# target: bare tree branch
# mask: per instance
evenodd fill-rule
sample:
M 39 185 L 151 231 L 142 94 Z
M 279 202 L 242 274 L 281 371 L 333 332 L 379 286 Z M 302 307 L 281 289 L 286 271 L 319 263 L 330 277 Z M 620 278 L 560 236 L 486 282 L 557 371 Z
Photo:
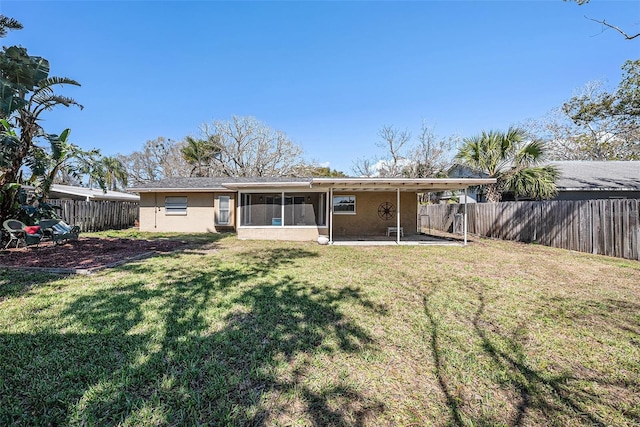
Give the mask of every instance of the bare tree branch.
M 618 27 L 614 25 L 607 23 L 606 20 L 599 20 L 591 18 L 590 18 L 585 15 L 585 18 L 603 25 L 606 27 L 613 29 L 620 33 L 626 40 L 630 40 L 635 39 L 635 38 L 640 36 L 640 32 L 639 32 L 634 35 L 629 35 L 624 31 Z

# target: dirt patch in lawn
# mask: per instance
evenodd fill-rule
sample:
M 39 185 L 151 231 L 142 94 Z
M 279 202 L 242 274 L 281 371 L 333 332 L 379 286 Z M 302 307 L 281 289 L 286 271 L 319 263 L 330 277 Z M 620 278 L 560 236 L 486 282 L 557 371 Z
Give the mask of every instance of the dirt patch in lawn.
M 94 270 L 114 265 L 118 265 L 130 260 L 136 259 L 156 253 L 166 253 L 187 247 L 189 243 L 178 240 L 147 240 L 112 238 L 81 237 L 79 240 L 71 241 L 61 245 L 53 245 L 47 242 L 42 244 L 38 247 L 33 246 L 7 249 L 0 252 L 0 267 L 21 268 L 35 268 L 69 270 Z

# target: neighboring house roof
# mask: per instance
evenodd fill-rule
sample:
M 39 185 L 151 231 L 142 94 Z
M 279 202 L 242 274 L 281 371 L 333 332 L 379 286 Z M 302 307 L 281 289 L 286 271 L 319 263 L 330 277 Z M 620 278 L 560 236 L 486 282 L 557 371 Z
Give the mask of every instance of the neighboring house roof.
M 236 191 L 242 189 L 303 187 L 325 189 L 332 188 L 344 191 L 367 191 L 399 189 L 409 191 L 437 191 L 461 189 L 484 184 L 494 183 L 495 179 L 432 178 L 411 179 L 407 178 L 348 178 L 344 177 L 328 178 L 299 178 L 281 177 L 195 178 L 174 178 L 151 182 L 128 189 L 135 192 L 177 192 Z
M 53 199 L 58 198 L 67 198 L 87 200 L 120 201 L 129 201 L 136 202 L 140 200 L 139 195 L 115 191 L 106 191 L 106 194 L 101 188 L 87 188 L 67 185 L 53 184 L 49 193 L 48 197 Z
M 447 176 L 454 178 L 485 178 L 489 175 L 481 171 L 477 171 L 465 165 L 459 164 L 455 164 L 449 168 L 447 172 Z
M 556 183 L 556 185 L 559 191 L 640 191 L 640 161 L 555 161 L 550 163 L 557 166 L 560 172 L 560 177 Z
M 559 168 L 560 176 L 556 183 L 558 191 L 640 191 L 640 161 L 588 161 L 554 161 L 549 163 Z M 486 177 L 486 174 L 479 173 L 463 165 L 454 165 L 449 171 L 450 176 L 469 177 Z

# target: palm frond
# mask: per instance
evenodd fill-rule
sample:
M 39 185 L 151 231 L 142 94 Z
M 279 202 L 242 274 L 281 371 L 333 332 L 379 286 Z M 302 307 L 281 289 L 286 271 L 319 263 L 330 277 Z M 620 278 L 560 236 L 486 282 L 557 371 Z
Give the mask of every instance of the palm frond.
M 68 107 L 73 105 L 77 106 L 82 110 L 84 107 L 72 98 L 64 96 L 58 95 L 51 95 L 45 96 L 35 95 L 31 98 L 30 103 L 32 106 L 30 109 L 32 113 L 36 118 L 40 113 L 45 110 L 50 110 L 59 105 L 62 105 Z
M 542 167 L 534 167 L 524 168 L 508 176 L 503 184 L 505 190 L 513 192 L 516 197 L 525 197 L 539 200 L 553 198 L 558 192 L 555 182 L 559 176 L 559 170 L 554 166 L 544 166 Z
M 17 30 L 24 28 L 20 22 L 13 18 L 8 17 L 4 15 L 0 15 L 0 37 L 5 37 L 7 34 L 7 30 L 14 30 L 19 29 Z
M 526 167 L 530 167 L 538 165 L 546 159 L 547 146 L 542 140 L 533 140 L 521 146 L 514 155 L 514 167 L 521 168 Z
M 38 88 L 44 88 L 53 86 L 58 85 L 68 85 L 81 86 L 80 83 L 73 79 L 65 77 L 50 76 L 37 82 Z

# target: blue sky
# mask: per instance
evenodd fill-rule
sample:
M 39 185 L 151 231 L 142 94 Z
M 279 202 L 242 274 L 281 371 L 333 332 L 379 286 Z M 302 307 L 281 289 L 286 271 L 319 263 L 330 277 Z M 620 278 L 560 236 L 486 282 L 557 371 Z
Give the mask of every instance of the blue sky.
M 141 148 L 146 141 L 161 136 L 177 140 L 197 132 L 201 123 L 248 114 L 283 132 L 304 149 L 307 158 L 349 173 L 356 158 L 377 156 L 377 132 L 384 124 L 408 129 L 416 134 L 424 119 L 441 135 L 473 136 L 483 130 L 500 129 L 543 115 L 561 104 L 588 81 L 603 80 L 613 87 L 620 81 L 622 62 L 640 57 L 640 41 L 626 41 L 614 31 L 601 32 L 601 26 L 585 18 L 605 19 L 634 33 L 640 31 L 640 1 L 593 1 L 583 6 L 559 0 L 547 1 L 280 2 L 150 1 L 58 1 L 0 0 L 0 13 L 18 19 L 26 27 L 2 40 L 3 45 L 23 45 L 33 54 L 50 60 L 53 75 L 75 78 L 83 87 L 62 89 L 60 93 L 72 96 L 85 106 L 84 110 L 62 108 L 45 116 L 45 130 L 56 134 L 69 126 L 73 142 L 85 148 L 100 148 L 104 154 L 128 153 Z

